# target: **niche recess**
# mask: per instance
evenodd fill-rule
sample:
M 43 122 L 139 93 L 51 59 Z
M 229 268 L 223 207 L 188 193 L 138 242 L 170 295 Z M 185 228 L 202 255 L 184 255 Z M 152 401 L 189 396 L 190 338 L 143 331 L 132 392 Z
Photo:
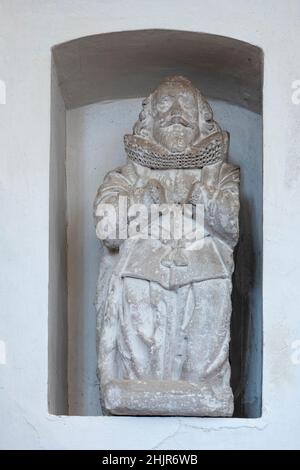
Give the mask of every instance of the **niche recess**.
M 101 415 L 96 367 L 96 316 L 93 304 L 100 258 L 100 247 L 95 237 L 92 213 L 92 203 L 97 189 L 107 171 L 126 162 L 122 142 L 123 134 L 130 131 L 141 108 L 141 101 L 166 75 L 179 74 L 187 76 L 210 99 L 216 119 L 231 135 L 230 160 L 241 167 L 240 241 L 236 251 L 236 268 L 233 283 L 233 306 L 231 352 L 232 382 L 235 398 L 235 417 L 256 417 L 261 416 L 262 386 L 262 97 L 262 51 L 253 45 L 230 38 L 201 33 L 169 30 L 141 30 L 102 34 L 81 38 L 53 47 L 52 79 L 50 186 L 49 309 L 49 412 L 54 414 Z

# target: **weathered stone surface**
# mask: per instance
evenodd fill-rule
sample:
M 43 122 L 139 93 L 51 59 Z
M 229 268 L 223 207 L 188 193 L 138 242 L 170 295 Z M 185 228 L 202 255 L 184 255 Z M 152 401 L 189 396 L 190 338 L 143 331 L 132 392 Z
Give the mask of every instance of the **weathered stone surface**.
M 181 416 L 231 416 L 233 411 L 233 406 L 229 407 L 227 402 L 231 402 L 231 396 L 224 393 L 220 396 L 215 395 L 212 391 L 211 387 L 206 385 L 206 383 L 193 384 L 185 381 L 156 381 L 115 380 L 106 384 L 104 393 L 106 409 L 112 414 L 127 415 L 142 415 Z
M 231 416 L 233 411 L 233 398 L 230 386 L 230 367 L 228 359 L 231 307 L 231 278 L 233 270 L 233 249 L 238 239 L 239 183 L 239 169 L 227 163 L 228 137 L 213 119 L 211 108 L 200 92 L 184 77 L 171 77 L 163 82 L 143 103 L 143 109 L 131 135 L 125 136 L 125 146 L 128 156 L 128 164 L 109 173 L 100 187 L 95 202 L 96 234 L 103 239 L 103 204 L 109 204 L 116 209 L 116 216 L 105 221 L 106 235 L 97 291 L 98 331 L 98 363 L 103 408 L 108 414 L 214 416 Z M 174 225 L 165 225 L 164 212 L 172 206 L 182 214 L 184 222 L 191 221 L 193 230 L 178 238 L 174 237 Z M 129 209 L 124 220 L 124 213 L 120 211 L 121 198 L 126 198 Z M 204 219 L 201 232 L 197 212 L 199 207 L 203 208 Z M 156 222 L 161 230 L 157 237 L 144 236 L 152 233 Z M 157 219 L 149 218 L 152 208 L 160 206 Z M 139 233 L 132 231 L 132 222 L 139 225 Z M 124 224 L 129 227 L 129 237 L 124 237 Z M 203 234 L 200 240 L 194 237 L 197 230 Z M 131 210 L 139 203 L 139 215 Z

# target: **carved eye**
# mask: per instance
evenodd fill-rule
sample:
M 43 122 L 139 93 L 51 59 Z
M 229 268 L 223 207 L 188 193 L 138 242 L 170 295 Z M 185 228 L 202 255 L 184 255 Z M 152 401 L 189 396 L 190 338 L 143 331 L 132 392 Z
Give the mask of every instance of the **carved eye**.
M 195 103 L 195 102 L 192 96 L 186 95 L 188 96 L 182 96 L 179 98 L 179 102 L 181 106 L 185 108 L 192 109 L 194 107 Z
M 164 111 L 170 108 L 172 104 L 172 98 L 168 96 L 165 96 L 160 98 L 157 104 L 157 108 Z

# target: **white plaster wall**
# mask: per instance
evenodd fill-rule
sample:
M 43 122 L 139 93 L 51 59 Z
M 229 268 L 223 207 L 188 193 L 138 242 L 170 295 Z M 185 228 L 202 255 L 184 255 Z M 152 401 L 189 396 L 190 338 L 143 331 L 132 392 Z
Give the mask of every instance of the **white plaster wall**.
M 96 323 L 95 308 L 93 304 L 101 254 L 101 246 L 96 239 L 92 210 L 94 198 L 97 190 L 107 172 L 126 162 L 126 155 L 123 145 L 123 134 L 132 132 L 132 128 L 142 108 L 142 98 L 94 104 L 67 111 L 67 139 L 66 166 L 67 170 L 68 270 L 69 348 L 69 414 L 74 415 L 98 415 L 101 411 L 99 405 L 99 388 L 96 373 Z M 260 253 L 262 249 L 261 243 L 262 201 L 262 124 L 260 116 L 243 108 L 214 100 L 210 100 L 215 118 L 222 128 L 230 132 L 231 139 L 230 150 L 230 161 L 241 167 L 241 193 L 243 211 L 245 201 L 250 208 L 244 216 L 252 216 L 252 223 L 246 223 L 240 236 L 248 238 L 244 232 L 251 229 L 254 248 L 250 247 L 247 239 L 242 248 L 241 258 L 246 270 L 251 270 L 251 264 L 256 260 L 256 275 L 246 283 L 245 289 L 250 290 L 250 300 L 253 304 L 251 311 L 255 327 L 249 332 L 253 337 L 252 348 L 259 348 L 255 335 L 260 327 L 261 278 Z M 253 357 L 252 392 L 247 392 L 248 400 L 254 400 L 253 395 L 259 395 L 260 383 L 260 350 L 257 356 Z M 235 315 L 248 316 L 240 304 Z M 243 347 L 242 340 L 236 338 L 238 350 Z M 238 363 L 245 351 L 241 351 L 237 358 Z M 237 328 L 241 329 L 243 322 L 238 320 Z
M 299 392 L 300 380 L 300 367 L 290 360 L 292 342 L 300 337 L 299 304 L 300 253 L 298 247 L 300 224 L 300 167 L 298 163 L 300 140 L 300 107 L 291 102 L 292 82 L 300 77 L 300 56 L 298 52 L 300 36 L 300 9 L 298 0 L 254 0 L 250 3 L 245 0 L 187 0 L 183 5 L 181 0 L 152 1 L 126 0 L 44 0 L 0 0 L 0 77 L 6 84 L 6 105 L 0 105 L 0 133 L 1 151 L 0 168 L 1 231 L 0 256 L 1 308 L 0 339 L 6 343 L 6 364 L 0 366 L 0 448 L 214 448 L 299 448 L 300 412 Z M 264 97 L 264 269 L 263 273 L 264 345 L 263 418 L 256 420 L 189 419 L 74 417 L 49 416 L 47 409 L 48 289 L 50 110 L 51 47 L 55 44 L 82 36 L 120 30 L 169 27 L 229 36 L 260 46 L 265 52 Z

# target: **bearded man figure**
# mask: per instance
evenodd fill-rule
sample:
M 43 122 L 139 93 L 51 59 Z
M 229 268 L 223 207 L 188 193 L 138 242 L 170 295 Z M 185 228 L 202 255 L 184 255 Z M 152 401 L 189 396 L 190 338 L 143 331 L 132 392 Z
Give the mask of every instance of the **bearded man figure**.
M 145 101 L 132 135 L 125 135 L 124 140 L 128 160 L 127 164 L 109 173 L 100 187 L 95 202 L 96 233 L 104 245 L 97 290 L 98 334 L 98 369 L 103 410 L 106 414 L 133 415 L 233 416 L 233 398 L 230 382 L 229 350 L 233 261 L 233 250 L 238 240 L 239 188 L 239 169 L 227 162 L 228 136 L 213 119 L 212 110 L 203 95 L 185 77 L 175 76 L 164 80 Z M 179 208 L 187 204 L 204 206 L 204 226 L 202 243 L 199 249 L 191 249 L 187 240 L 173 241 L 162 235 L 156 238 L 130 236 L 125 238 L 112 229 L 103 241 L 103 204 L 111 204 L 119 215 L 120 197 L 127 198 L 128 205 L 139 204 L 149 208 L 154 204 L 172 204 Z M 191 210 L 187 217 L 195 219 L 195 211 Z M 129 225 L 133 217 L 129 215 L 124 222 Z M 148 218 L 145 223 L 147 230 L 151 224 Z M 117 216 L 116 223 L 120 229 L 121 221 Z

